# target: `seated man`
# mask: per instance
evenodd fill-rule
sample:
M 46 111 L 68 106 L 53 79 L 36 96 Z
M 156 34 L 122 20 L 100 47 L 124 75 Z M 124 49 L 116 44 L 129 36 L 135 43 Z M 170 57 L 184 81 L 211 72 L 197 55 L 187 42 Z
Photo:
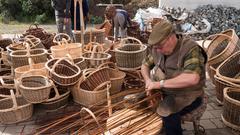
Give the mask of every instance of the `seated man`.
M 114 40 L 116 41 L 118 37 L 123 38 L 127 37 L 127 27 L 131 25 L 131 21 L 129 16 L 127 12 L 127 11 L 121 9 L 117 9 L 113 6 L 108 6 L 107 8 L 106 6 L 105 14 L 108 20 L 112 20 L 112 21 L 114 28 Z
M 150 55 L 146 58 L 141 67 L 141 72 L 145 81 L 145 90 L 149 95 L 154 90 L 160 90 L 163 97 L 161 101 L 159 100 L 156 111 L 163 118 L 163 122 L 165 130 L 167 135 L 182 135 L 181 120 L 181 116 L 186 114 L 190 112 L 200 106 L 202 102 L 202 95 L 204 94 L 203 87 L 205 84 L 205 66 L 207 59 L 206 53 L 204 51 L 194 40 L 188 39 L 176 34 L 173 26 L 169 21 L 163 20 L 155 25 L 152 32 L 149 37 L 148 44 L 150 45 L 151 51 Z M 155 80 L 150 78 L 150 69 L 160 69 L 161 73 L 163 73 L 165 78 L 159 80 L 158 72 L 152 72 L 154 76 Z

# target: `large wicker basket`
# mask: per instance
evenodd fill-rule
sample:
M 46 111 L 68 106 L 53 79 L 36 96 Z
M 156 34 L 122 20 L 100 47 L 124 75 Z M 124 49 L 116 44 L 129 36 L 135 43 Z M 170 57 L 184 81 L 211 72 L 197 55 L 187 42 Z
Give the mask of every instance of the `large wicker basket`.
M 108 87 L 104 87 L 104 88 L 100 90 L 94 91 L 84 90 L 86 89 L 81 88 L 82 81 L 79 81 L 78 83 L 71 88 L 71 94 L 72 92 L 74 102 L 75 102 L 87 107 L 92 107 L 90 106 L 96 105 L 102 102 L 102 101 L 106 101 L 107 99 L 107 93 Z M 110 85 L 109 83 L 108 85 Z
M 87 68 L 87 64 L 84 58 L 80 57 L 73 59 L 73 62 L 82 70 L 86 69 Z
M 34 50 L 30 50 L 30 53 L 29 55 L 28 53 L 29 51 L 27 50 L 20 50 L 11 52 L 10 55 L 12 60 L 13 68 L 16 69 L 17 67 L 26 66 L 24 65 L 29 65 L 29 63 L 28 58 L 30 57 L 32 59 L 33 63 L 43 63 L 47 62 L 47 50 L 43 49 L 32 49 Z
M 8 98 L 0 100 L 0 122 L 3 124 L 11 124 L 20 122 L 28 119 L 32 116 L 33 112 L 33 105 L 29 103 L 21 96 L 17 96 L 16 98 L 12 90 L 11 93 L 11 98 Z
M 130 37 L 123 39 L 121 42 L 122 46 L 118 48 L 115 49 L 115 55 L 117 66 L 119 69 L 124 70 L 135 70 L 140 68 L 142 64 L 142 62 L 146 56 L 146 52 L 147 46 L 142 44 L 140 40 L 139 40 L 135 38 Z M 137 43 L 124 43 L 128 40 L 133 40 L 139 42 Z
M 49 73 L 49 77 L 56 83 L 59 85 L 63 86 L 67 86 L 76 84 L 80 79 L 81 75 L 82 77 L 82 72 L 80 68 L 72 62 L 66 58 L 62 58 L 60 59 L 53 59 L 48 61 L 45 66 L 47 69 Z
M 109 62 L 111 57 L 111 55 L 107 53 L 104 53 L 96 52 L 96 49 L 95 49 L 91 52 L 87 52 L 82 55 L 82 56 L 86 61 L 87 64 L 89 68 L 96 68 L 101 64 L 107 62 Z
M 210 65 L 218 64 L 218 65 L 226 59 L 232 54 L 238 50 L 239 50 L 239 46 L 238 48 L 239 43 L 239 39 L 234 30 L 233 29 L 229 29 L 229 30 L 224 31 L 219 34 L 212 35 L 206 38 L 203 42 L 203 46 L 204 46 L 204 42 L 209 39 L 209 38 L 214 37 L 212 41 L 210 43 L 207 49 L 207 53 L 209 58 L 208 63 Z
M 104 63 L 99 66 L 99 68 L 106 66 L 114 66 L 110 68 L 111 67 L 108 67 L 110 78 L 111 83 L 110 94 L 112 95 L 120 92 L 121 91 L 125 76 L 126 76 L 126 74 L 118 69 L 114 63 L 110 62 L 108 63 Z
M 41 75 L 30 75 L 24 76 L 27 74 L 23 74 L 19 80 L 16 80 L 17 86 L 19 89 L 22 95 L 28 102 L 33 103 L 40 103 L 47 100 L 49 98 L 50 90 L 52 86 L 51 80 L 48 79 L 48 78 Z
M 217 76 L 217 75 L 214 76 L 215 80 L 215 85 L 217 102 L 220 104 L 222 104 L 223 100 L 223 89 L 226 87 L 236 88 L 240 88 L 240 85 L 229 81 Z
M 216 75 L 222 78 L 231 82 L 238 83 L 240 83 L 240 68 L 239 64 L 240 56 L 240 51 L 239 51 L 235 53 L 228 58 L 220 65 L 218 67 L 216 71 Z
M 222 119 L 224 123 L 225 124 L 230 127 L 239 131 L 240 131 L 240 118 L 239 120 L 240 112 L 240 89 L 238 88 L 225 88 L 224 91 L 224 95 L 223 110 Z

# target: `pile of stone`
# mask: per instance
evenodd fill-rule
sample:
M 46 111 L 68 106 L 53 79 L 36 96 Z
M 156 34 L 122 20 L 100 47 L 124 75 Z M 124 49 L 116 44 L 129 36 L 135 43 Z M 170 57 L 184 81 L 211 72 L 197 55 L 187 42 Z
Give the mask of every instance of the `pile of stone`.
M 221 32 L 222 31 L 228 29 L 234 29 L 239 36 L 240 36 L 240 9 L 237 9 L 233 7 L 228 7 L 220 5 L 216 6 L 210 5 L 203 5 L 205 6 L 201 6 L 192 11 L 188 11 L 184 8 L 174 8 L 164 7 L 163 9 L 177 17 L 181 15 L 182 13 L 186 12 L 190 15 L 189 16 L 184 22 L 193 24 L 193 25 L 196 29 L 201 30 L 206 28 L 206 26 L 201 20 L 205 18 L 206 19 L 211 23 L 211 28 L 210 32 L 202 34 L 195 34 L 190 36 L 194 37 L 199 40 L 205 38 L 209 35 Z

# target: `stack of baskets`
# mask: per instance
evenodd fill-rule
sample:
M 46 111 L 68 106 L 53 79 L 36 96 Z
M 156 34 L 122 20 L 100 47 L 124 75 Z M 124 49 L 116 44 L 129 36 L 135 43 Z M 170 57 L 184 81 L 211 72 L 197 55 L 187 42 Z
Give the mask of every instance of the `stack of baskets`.
M 240 131 L 240 99 L 240 89 L 238 88 L 230 88 L 228 87 L 224 89 L 224 95 L 223 110 L 222 119 L 224 123 L 225 124 L 230 127 L 236 130 Z
M 115 55 L 117 67 L 122 70 L 135 70 L 140 68 L 142 64 L 142 62 L 146 56 L 146 52 L 147 46 L 142 44 L 142 42 L 137 39 L 132 37 L 127 37 L 129 38 L 122 39 L 121 44 L 122 46 L 115 49 Z M 136 41 L 139 43 L 127 43 L 125 42 L 129 40 L 132 40 L 132 42 Z
M 218 34 L 212 35 L 208 37 L 203 41 L 203 45 L 201 46 L 204 46 L 205 41 L 208 39 L 213 37 L 213 38 L 206 50 L 207 51 L 208 59 L 208 65 L 207 69 L 211 80 L 212 80 L 213 83 L 215 83 L 214 78 L 215 73 L 216 75 L 216 69 L 221 63 L 235 52 L 239 50 L 239 39 L 236 33 L 233 29 L 229 29 L 227 30 L 222 32 Z
M 219 65 L 217 69 L 216 70 L 215 82 L 216 88 L 216 93 L 217 101 L 220 103 L 222 103 L 223 99 L 223 90 L 225 87 L 240 88 L 240 68 L 239 64 L 240 54 L 240 50 L 232 55 Z

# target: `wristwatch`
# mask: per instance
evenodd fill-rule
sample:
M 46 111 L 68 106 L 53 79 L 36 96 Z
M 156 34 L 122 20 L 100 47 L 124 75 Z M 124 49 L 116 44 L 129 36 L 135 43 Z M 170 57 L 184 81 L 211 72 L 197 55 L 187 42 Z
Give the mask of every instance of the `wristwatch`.
M 161 80 L 160 83 L 160 89 L 164 87 L 164 84 L 165 80 Z

